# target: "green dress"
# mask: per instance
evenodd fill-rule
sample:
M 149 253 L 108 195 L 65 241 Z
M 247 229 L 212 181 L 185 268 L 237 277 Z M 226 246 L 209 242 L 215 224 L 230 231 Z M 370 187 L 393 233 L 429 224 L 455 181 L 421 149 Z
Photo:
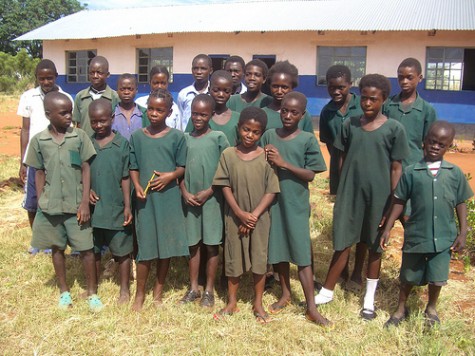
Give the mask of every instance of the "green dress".
M 222 125 L 218 124 L 211 119 L 209 122 L 209 127 L 214 131 L 220 131 L 224 133 L 229 143 L 233 146 L 238 143 L 238 134 L 237 127 L 240 116 L 238 112 L 232 111 L 230 119 L 226 124 Z M 191 119 L 189 121 L 185 130 L 185 133 L 191 133 L 194 127 Z
M 266 130 L 274 129 L 283 127 L 280 115 L 280 112 L 275 111 L 267 107 L 261 108 L 266 112 L 267 116 L 267 123 Z M 312 121 L 312 118 L 307 110 L 304 116 L 299 122 L 298 125 L 299 129 L 313 134 L 314 132 Z
M 307 266 L 311 265 L 310 234 L 309 226 L 310 210 L 308 182 L 301 180 L 285 169 L 277 169 L 281 191 L 271 209 L 271 223 L 269 243 L 269 255 L 268 260 L 271 265 L 282 262 L 291 262 L 299 266 Z M 295 137 L 289 140 L 280 138 L 274 129 L 265 132 L 261 140 L 263 145 L 271 144 L 276 147 L 284 160 L 295 166 L 318 172 L 326 171 L 326 166 L 315 135 L 302 131 Z
M 365 131 L 361 126 L 359 117 L 352 117 L 343 123 L 340 137 L 335 138 L 334 146 L 347 154 L 343 166 L 334 209 L 333 224 L 333 238 L 334 250 L 340 251 L 359 242 L 364 242 L 374 251 L 379 251 L 378 226 L 389 201 L 391 193 L 391 162 L 404 159 L 408 155 L 409 150 L 404 128 L 397 120 L 389 119 L 377 129 L 372 131 Z
M 207 134 L 198 138 L 185 134 L 187 146 L 187 152 L 186 167 L 184 179 L 185 186 L 188 192 L 195 194 L 210 187 L 214 177 L 221 153 L 229 144 L 224 134 L 218 131 L 212 131 Z M 193 246 L 202 240 L 205 245 L 221 245 L 223 232 L 222 195 L 219 189 L 200 207 L 184 205 L 185 223 L 189 246 Z
M 137 261 L 151 260 L 158 258 L 162 259 L 177 256 L 185 256 L 189 254 L 183 214 L 181 195 L 176 181 L 172 181 L 164 190 L 160 191 L 149 190 L 145 200 L 137 199 L 135 215 L 135 219 L 138 247 Z M 130 170 L 138 170 L 140 174 L 140 183 L 144 190 L 154 171 L 169 172 L 175 171 L 176 167 L 184 167 L 186 162 L 186 141 L 183 133 L 173 128 L 163 137 L 153 138 L 146 135 L 143 130 L 137 130 L 132 134 L 130 142 Z
M 249 107 L 260 107 L 262 106 L 261 102 L 266 98 L 269 96 L 261 92 L 255 101 L 249 103 L 245 101 L 241 98 L 241 94 L 231 95 L 231 96 L 226 105 L 229 108 L 233 111 L 240 113 L 244 108 Z

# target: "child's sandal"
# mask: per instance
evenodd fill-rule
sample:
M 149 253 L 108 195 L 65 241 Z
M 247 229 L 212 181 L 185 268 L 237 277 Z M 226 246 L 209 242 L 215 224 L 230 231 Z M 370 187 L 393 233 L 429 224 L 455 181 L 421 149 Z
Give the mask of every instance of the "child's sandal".
M 97 294 L 92 294 L 94 295 L 89 296 L 87 300 L 89 307 L 90 311 L 93 312 L 98 312 L 102 310 L 104 306 L 99 297 Z
M 58 307 L 63 310 L 66 310 L 72 307 L 72 300 L 71 295 L 69 291 L 67 291 L 62 293 L 61 292 L 59 300 Z

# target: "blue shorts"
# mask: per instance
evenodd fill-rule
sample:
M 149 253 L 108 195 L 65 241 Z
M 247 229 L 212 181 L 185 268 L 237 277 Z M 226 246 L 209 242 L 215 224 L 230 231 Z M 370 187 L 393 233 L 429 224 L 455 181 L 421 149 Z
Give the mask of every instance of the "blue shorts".
M 35 177 L 36 169 L 32 167 L 27 167 L 27 177 L 26 182 L 24 187 L 25 193 L 24 199 L 22 203 L 22 207 L 29 212 L 37 212 L 37 195 L 35 183 Z

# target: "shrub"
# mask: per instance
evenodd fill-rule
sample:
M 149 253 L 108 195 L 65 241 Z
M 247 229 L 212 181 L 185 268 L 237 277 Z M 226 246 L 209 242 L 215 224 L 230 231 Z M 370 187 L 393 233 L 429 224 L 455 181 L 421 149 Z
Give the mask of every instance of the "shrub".
M 30 87 L 34 85 L 35 81 L 35 69 L 40 60 L 29 56 L 25 49 L 22 49 L 14 56 L 0 51 L 0 92 L 8 94 L 17 94 L 23 92 Z

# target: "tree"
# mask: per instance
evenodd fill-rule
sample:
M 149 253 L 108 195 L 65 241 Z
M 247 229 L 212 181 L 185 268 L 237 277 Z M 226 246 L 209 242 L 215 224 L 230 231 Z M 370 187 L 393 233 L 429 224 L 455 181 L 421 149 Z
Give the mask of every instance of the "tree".
M 25 48 L 30 55 L 36 58 L 41 58 L 42 54 L 42 48 L 41 41 L 14 41 L 12 40 L 23 34 L 65 16 L 82 10 L 85 7 L 76 0 L 0 0 L 0 51 L 12 54 L 16 54 L 20 48 Z

